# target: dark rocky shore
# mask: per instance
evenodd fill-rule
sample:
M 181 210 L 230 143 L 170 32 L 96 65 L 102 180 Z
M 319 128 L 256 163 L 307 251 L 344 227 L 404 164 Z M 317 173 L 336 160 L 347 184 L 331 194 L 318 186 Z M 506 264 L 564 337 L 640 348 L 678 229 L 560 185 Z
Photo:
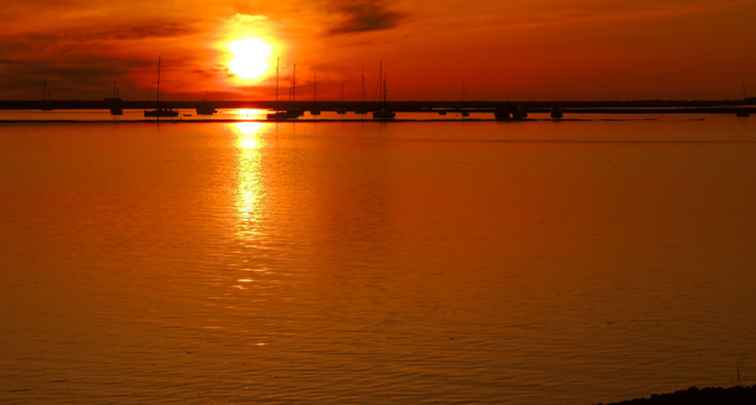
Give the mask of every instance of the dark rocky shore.
M 705 388 L 701 389 L 694 387 L 690 389 L 669 394 L 655 394 L 648 398 L 631 400 L 606 405 L 751 405 L 756 404 L 756 385 L 752 386 L 743 386 L 731 388 Z

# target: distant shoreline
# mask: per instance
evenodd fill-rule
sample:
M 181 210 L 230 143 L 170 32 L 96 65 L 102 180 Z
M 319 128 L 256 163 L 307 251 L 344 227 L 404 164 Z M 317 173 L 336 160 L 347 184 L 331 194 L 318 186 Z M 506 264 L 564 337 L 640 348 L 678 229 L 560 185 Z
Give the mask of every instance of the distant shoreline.
M 649 397 L 604 404 L 607 405 L 751 405 L 756 404 L 756 385 L 751 386 L 740 386 L 728 388 L 715 387 L 705 388 L 701 388 L 693 387 L 686 390 L 665 394 L 654 394 Z M 601 403 L 597 405 L 605 405 Z
M 498 122 L 504 124 L 515 124 L 529 122 L 619 122 L 642 121 L 657 121 L 657 117 L 639 117 L 637 118 L 568 118 L 557 120 L 553 120 L 549 118 L 535 119 L 527 119 L 520 121 L 500 121 L 495 119 L 479 118 L 445 118 L 441 119 L 427 118 L 399 118 L 389 121 L 379 121 L 367 118 L 363 119 L 301 119 L 277 121 L 262 119 L 163 119 L 159 120 L 151 119 L 133 119 L 121 120 L 117 119 L 107 120 L 103 119 L 91 120 L 61 119 L 0 119 L 0 125 L 25 124 L 115 124 L 119 125 L 126 124 L 197 124 L 220 123 L 230 124 L 235 123 L 262 123 L 277 124 L 310 123 L 376 123 L 380 124 L 397 123 L 483 123 Z M 683 121 L 701 121 L 705 118 L 688 118 Z

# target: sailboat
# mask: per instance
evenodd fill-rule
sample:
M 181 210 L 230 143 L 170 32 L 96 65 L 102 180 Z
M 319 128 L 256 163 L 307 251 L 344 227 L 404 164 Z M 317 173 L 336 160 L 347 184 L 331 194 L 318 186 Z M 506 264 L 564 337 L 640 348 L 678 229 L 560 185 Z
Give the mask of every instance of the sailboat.
M 294 120 L 303 115 L 303 111 L 295 108 L 283 110 L 277 105 L 277 110 L 271 113 L 267 114 L 266 118 L 270 121 L 279 121 Z M 293 64 L 292 71 L 291 86 L 289 90 L 290 102 L 296 102 L 296 64 Z M 279 69 L 277 67 L 277 78 L 276 80 L 277 84 L 276 97 L 278 102 L 278 73 Z
M 743 103 L 746 104 L 753 104 L 750 102 L 754 99 L 752 98 L 749 99 L 748 94 L 746 87 L 745 82 L 742 82 L 741 85 L 742 89 Z M 750 112 L 746 108 L 746 106 L 741 106 L 743 107 L 736 110 L 736 116 L 740 118 L 746 118 L 750 117 Z
M 105 98 L 105 102 L 110 106 L 110 111 L 111 115 L 116 116 L 122 116 L 124 113 L 122 103 L 122 99 L 120 98 L 118 86 L 117 86 L 116 82 L 113 82 L 113 93 L 111 98 Z
M 345 82 L 342 80 L 340 93 L 341 97 L 341 106 L 339 106 L 336 110 L 337 114 L 341 115 L 345 115 L 348 111 L 346 107 L 345 98 Z
M 366 95 L 366 81 L 365 77 L 364 66 L 363 66 L 361 74 L 361 94 L 362 100 L 361 98 L 362 103 L 355 109 L 355 113 L 359 115 L 364 115 L 368 113 L 368 110 L 365 104 L 367 100 Z
M 201 115 L 210 116 L 215 114 L 218 112 L 217 110 L 213 105 L 206 101 L 201 102 L 196 108 L 196 111 L 197 115 Z
M 391 110 L 388 106 L 387 97 L 387 80 L 381 68 L 382 74 L 382 82 L 383 102 L 383 106 L 378 110 L 373 112 L 373 119 L 377 121 L 393 121 L 396 117 L 396 113 Z
M 159 57 L 158 62 L 157 79 L 156 102 L 156 109 L 150 110 L 144 112 L 144 116 L 150 118 L 159 118 L 161 117 L 174 118 L 178 117 L 179 113 L 171 108 L 161 106 L 160 101 L 160 92 L 161 70 L 161 60 Z
M 313 74 L 313 101 L 312 103 L 313 105 L 309 113 L 313 116 L 317 116 L 321 115 L 321 110 L 317 105 L 317 89 L 318 91 L 317 82 L 317 75 L 314 71 Z
M 196 107 L 196 111 L 197 115 L 211 116 L 217 113 L 218 111 L 213 104 L 210 103 L 207 99 L 207 94 L 205 94 L 203 101 L 199 103 Z
M 53 111 L 51 99 L 50 101 L 51 92 L 48 86 L 48 82 L 46 79 L 43 83 L 43 99 L 41 103 L 41 110 L 46 111 Z

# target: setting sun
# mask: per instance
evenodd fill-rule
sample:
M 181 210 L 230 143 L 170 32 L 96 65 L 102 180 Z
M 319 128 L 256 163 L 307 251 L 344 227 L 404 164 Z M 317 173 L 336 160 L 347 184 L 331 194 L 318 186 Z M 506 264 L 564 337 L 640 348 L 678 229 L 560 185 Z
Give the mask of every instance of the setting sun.
M 229 42 L 228 47 L 231 57 L 228 65 L 229 71 L 238 78 L 245 81 L 257 81 L 262 79 L 268 71 L 271 65 L 270 60 L 273 53 L 272 45 L 259 38 L 246 38 Z

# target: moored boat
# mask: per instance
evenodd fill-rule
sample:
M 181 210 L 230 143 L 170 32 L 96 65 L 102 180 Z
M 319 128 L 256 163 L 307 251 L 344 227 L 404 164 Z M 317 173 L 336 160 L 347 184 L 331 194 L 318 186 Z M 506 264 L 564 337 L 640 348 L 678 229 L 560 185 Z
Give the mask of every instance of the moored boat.
M 175 118 L 179 116 L 179 112 L 174 110 L 169 107 L 161 106 L 160 99 L 160 91 L 161 69 L 161 60 L 159 57 L 158 62 L 157 78 L 156 101 L 156 109 L 144 111 L 144 117 L 149 118 Z

